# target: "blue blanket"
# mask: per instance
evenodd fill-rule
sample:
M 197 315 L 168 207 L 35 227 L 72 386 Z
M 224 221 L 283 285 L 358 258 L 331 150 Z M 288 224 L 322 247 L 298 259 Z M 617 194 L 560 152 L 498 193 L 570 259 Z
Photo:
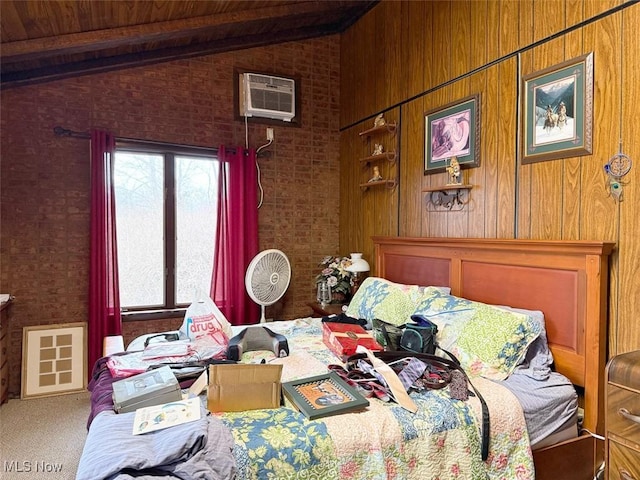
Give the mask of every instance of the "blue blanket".
M 203 408 L 202 416 L 199 420 L 140 435 L 132 435 L 135 412 L 120 414 L 104 412 L 95 417 L 89 431 L 75 480 L 97 480 L 161 478 L 174 479 L 230 480 L 236 476 L 235 460 L 232 454 L 233 439 L 229 431 L 220 420 L 212 416 Z

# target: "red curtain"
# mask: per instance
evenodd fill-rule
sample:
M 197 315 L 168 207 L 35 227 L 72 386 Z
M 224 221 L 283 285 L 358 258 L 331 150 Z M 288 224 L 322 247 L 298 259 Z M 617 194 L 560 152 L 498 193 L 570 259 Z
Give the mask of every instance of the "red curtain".
M 91 130 L 91 175 L 90 180 L 91 188 L 90 233 L 90 266 L 88 324 L 88 358 L 90 374 L 97 359 L 102 356 L 103 338 L 108 335 L 121 335 L 121 317 L 118 279 L 115 204 L 115 194 L 113 182 L 113 164 L 115 152 L 115 136 L 107 132 L 96 130 Z
M 211 297 L 232 325 L 241 325 L 260 322 L 259 306 L 247 296 L 244 280 L 246 270 L 250 262 L 258 252 L 258 209 L 256 155 L 255 149 L 247 150 L 239 147 L 232 151 L 220 146 L 218 152 L 218 158 L 220 162 L 218 213 L 214 255 L 214 265 L 211 286 Z

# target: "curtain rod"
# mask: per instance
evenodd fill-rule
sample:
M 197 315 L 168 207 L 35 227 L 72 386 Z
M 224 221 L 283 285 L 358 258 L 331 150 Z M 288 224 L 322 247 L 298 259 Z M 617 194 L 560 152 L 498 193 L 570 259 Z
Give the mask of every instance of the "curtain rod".
M 216 155 L 218 152 L 218 147 L 210 147 L 196 146 L 157 141 L 120 137 L 116 137 L 116 142 L 138 144 L 136 145 L 155 147 L 162 147 L 179 148 L 207 153 Z M 56 137 L 68 137 L 84 139 L 90 139 L 91 137 L 90 133 L 82 132 L 78 132 L 58 126 L 55 126 L 53 130 Z M 235 153 L 236 148 L 229 148 L 230 153 Z

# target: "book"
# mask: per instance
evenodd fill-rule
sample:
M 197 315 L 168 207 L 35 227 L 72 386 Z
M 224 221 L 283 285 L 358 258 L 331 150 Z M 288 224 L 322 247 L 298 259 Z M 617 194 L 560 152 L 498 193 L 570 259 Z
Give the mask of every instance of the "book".
M 287 400 L 310 420 L 328 416 L 361 410 L 369 406 L 369 401 L 333 372 L 282 383 L 283 394 Z
M 201 400 L 197 397 L 184 400 L 146 407 L 137 409 L 134 417 L 133 430 L 134 435 L 142 434 L 197 420 L 201 418 Z

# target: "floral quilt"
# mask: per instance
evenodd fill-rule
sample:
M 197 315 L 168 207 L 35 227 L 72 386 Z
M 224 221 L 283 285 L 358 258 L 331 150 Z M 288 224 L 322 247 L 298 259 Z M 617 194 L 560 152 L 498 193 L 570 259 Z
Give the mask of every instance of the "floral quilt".
M 235 440 L 234 452 L 240 479 L 418 479 L 422 480 L 473 479 L 534 479 L 534 467 L 523 413 L 516 399 L 507 389 L 492 381 L 478 377 L 472 381 L 485 399 L 490 409 L 491 434 L 489 456 L 485 462 L 481 460 L 481 442 L 479 428 L 481 409 L 479 401 L 472 397 L 467 401 L 451 400 L 447 388 L 410 394 L 420 409 L 414 415 L 396 404 L 370 398 L 370 406 L 361 412 L 336 415 L 310 421 L 288 404 L 278 409 L 218 414 L 232 432 Z M 287 337 L 291 354 L 284 358 L 275 358 L 269 352 L 247 352 L 243 358 L 245 362 L 283 363 L 282 382 L 327 372 L 327 364 L 341 362 L 323 344 L 319 318 L 271 323 L 269 328 Z

